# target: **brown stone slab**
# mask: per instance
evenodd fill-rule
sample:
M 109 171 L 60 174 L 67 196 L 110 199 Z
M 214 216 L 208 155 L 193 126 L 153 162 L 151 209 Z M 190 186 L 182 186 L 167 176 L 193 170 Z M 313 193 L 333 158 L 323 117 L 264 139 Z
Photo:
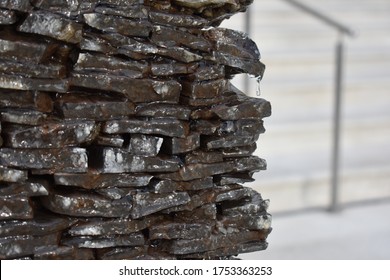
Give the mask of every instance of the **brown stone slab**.
M 0 195 L 0 220 L 26 219 L 31 219 L 33 216 L 33 210 L 31 206 L 30 201 L 27 197 L 13 196 L 1 197 Z
M 80 222 L 72 226 L 68 231 L 69 234 L 73 236 L 82 236 L 86 235 L 91 236 L 121 235 L 124 235 L 133 233 L 138 232 L 153 225 L 161 222 L 165 218 L 162 216 L 147 216 L 147 217 L 135 220 L 126 218 L 116 219 L 95 220 L 84 222 Z
M 92 27 L 100 30 L 104 32 L 115 32 L 126 36 L 133 37 L 149 37 L 151 33 L 152 29 L 152 25 L 148 21 L 140 20 L 133 20 L 129 19 L 96 13 L 89 13 L 83 15 L 85 23 Z
M 42 43 L 38 43 L 30 40 L 21 40 L 18 38 L 9 38 L 3 35 L 0 39 L 0 53 L 2 59 L 22 61 L 31 61 L 35 63 L 39 63 L 45 56 L 48 49 L 48 45 Z
M 49 92 L 67 92 L 69 85 L 68 79 L 54 79 L 32 78 L 28 78 L 16 75 L 14 76 L 12 75 L 0 74 L 0 88 L 18 90 L 46 91 Z
M 80 53 L 77 61 L 74 67 L 74 71 L 82 73 L 94 72 L 98 72 L 109 73 L 114 75 L 123 76 L 131 78 L 140 78 L 145 77 L 146 73 L 149 72 L 149 67 L 148 63 L 144 62 L 131 60 L 127 59 L 126 60 L 111 56 L 94 54 L 88 53 Z
M 134 198 L 133 208 L 131 212 L 131 218 L 135 219 L 149 215 L 160 211 L 168 208 L 180 205 L 185 204 L 190 201 L 189 195 L 185 192 L 173 192 L 175 193 L 163 194 L 141 193 L 134 195 L 133 200 Z
M 149 228 L 149 237 L 151 240 L 158 239 L 194 239 L 205 238 L 211 235 L 212 230 L 211 226 L 207 224 L 195 223 L 163 223 L 165 224 L 154 225 Z
M 163 138 L 149 135 L 139 134 L 132 134 L 130 138 L 129 147 L 128 145 L 128 150 L 131 154 L 143 156 L 157 156 L 157 155 L 160 151 L 161 147 L 163 144 Z
M 58 40 L 76 44 L 80 42 L 82 37 L 82 25 L 75 22 L 67 19 L 55 14 L 48 12 L 41 11 L 37 11 L 29 14 L 23 23 L 18 27 L 18 31 L 23 32 L 37 34 L 47 36 Z
M 129 215 L 132 208 L 132 204 L 131 197 L 127 197 L 117 200 L 108 199 L 100 195 L 92 193 L 76 192 L 63 192 L 51 190 L 49 196 L 41 198 L 42 203 L 46 208 L 55 213 L 76 217 L 126 217 Z
M 62 239 L 62 244 L 69 246 L 74 246 L 78 248 L 91 248 L 95 249 L 102 248 L 107 248 L 121 246 L 142 246 L 145 242 L 145 238 L 142 233 L 134 233 L 127 235 L 117 235 L 101 237 L 89 236 L 66 237 Z
M 52 233 L 60 232 L 66 229 L 72 225 L 75 221 L 69 218 L 61 216 L 43 213 L 37 212 L 32 219 L 26 220 L 12 220 L 4 221 L 0 222 L 0 236 L 3 237 L 21 235 L 28 235 L 37 236 L 46 235 Z
M 179 170 L 179 160 L 175 158 L 165 158 L 157 157 L 139 156 L 135 155 L 123 149 L 105 148 L 101 151 L 95 152 L 94 155 L 95 157 L 93 161 L 96 165 L 95 167 L 103 171 L 101 173 L 117 173 L 130 172 L 143 173 L 148 172 L 152 173 L 169 172 L 173 172 Z
M 197 149 L 200 147 L 200 134 L 196 133 L 191 133 L 190 135 L 185 138 L 165 138 L 163 143 L 162 150 L 166 153 L 171 154 L 173 155 L 186 153 Z
M 190 74 L 195 72 L 199 64 L 195 63 L 190 63 L 188 64 L 170 61 L 171 62 L 152 62 L 151 65 L 151 74 L 155 76 L 160 76 L 167 77 L 165 76 L 185 75 Z
M 37 125 L 42 124 L 47 117 L 47 114 L 42 113 L 42 112 L 31 110 L 22 110 L 8 109 L 8 110 L 4 112 L 0 112 L 0 120 L 3 122 L 18 124 L 33 125 Z
M 192 28 L 202 28 L 208 25 L 208 21 L 200 17 L 192 15 L 180 14 L 165 13 L 159 12 L 154 12 L 154 11 L 149 13 L 149 18 L 152 23 L 156 25 L 162 25 L 179 27 Z
M 112 187 L 139 187 L 148 185 L 153 176 L 149 175 L 145 175 L 121 174 L 103 174 L 96 170 L 89 169 L 86 173 L 79 174 L 69 173 L 58 173 L 54 174 L 54 180 L 57 185 L 68 186 L 75 186 L 90 190 L 92 189 L 96 189 Z
M 212 163 L 223 162 L 224 160 L 223 156 L 220 151 L 216 152 L 204 151 L 200 150 L 196 150 L 185 155 L 185 163 L 187 164 L 206 163 Z
M 29 78 L 40 78 L 55 79 L 59 79 L 66 78 L 66 71 L 65 66 L 57 64 L 36 64 L 32 62 L 21 61 L 12 61 L 8 60 L 0 59 L 0 73 L 8 74 L 11 73 L 15 75 L 18 75 Z
M 188 82 L 184 81 L 182 84 L 183 87 L 182 94 L 192 99 L 208 99 L 215 98 L 222 95 L 223 93 L 227 91 L 229 83 L 228 80 L 222 79 L 217 80 L 197 82 Z
M 138 103 L 158 101 L 162 101 L 166 103 L 176 103 L 178 102 L 181 89 L 181 85 L 177 82 L 173 80 L 161 81 L 146 79 L 134 79 L 126 77 L 100 74 L 85 74 L 73 73 L 70 83 L 75 86 L 106 91 L 112 91 L 121 93 L 128 98 L 131 102 Z M 95 82 L 99 79 L 99 83 Z
M 58 241 L 58 233 L 53 234 L 38 236 L 25 235 L 19 236 L 12 236 L 4 237 L 0 238 L 0 259 L 11 259 L 26 256 L 32 255 L 42 247 L 56 246 Z
M 39 181 L 41 182 L 25 182 L 13 183 L 9 184 L 6 186 L 0 186 L 0 196 L 24 196 L 28 197 L 37 196 L 43 196 L 48 195 L 48 182 L 44 181 Z
M 3 9 L 0 9 L 0 25 L 10 25 L 16 23 L 17 19 L 17 17 L 14 11 L 7 10 Z
M 146 104 L 141 104 L 137 105 L 136 110 L 136 115 L 142 117 L 166 118 L 173 118 L 181 120 L 189 120 L 191 112 L 189 108 L 181 105 L 175 104 L 153 103 L 148 103 Z
M 9 147 L 18 148 L 59 148 L 67 146 L 76 146 L 85 143 L 89 143 L 93 141 L 97 135 L 100 127 L 93 121 L 83 121 L 79 120 L 77 121 L 53 122 L 47 122 L 40 126 L 29 127 L 17 125 L 8 127 L 7 131 L 4 133 L 7 139 L 6 143 Z
M 70 172 L 81 173 L 87 171 L 88 161 L 86 150 L 83 148 L 74 148 L 52 149 L 22 149 L 0 148 L 0 165 L 25 169 L 34 169 L 47 170 L 48 173 L 61 172 Z
M 26 181 L 28 177 L 28 173 L 27 171 L 9 168 L 4 167 L 0 165 L 0 182 L 22 182 Z
M 187 122 L 180 121 L 176 119 L 170 118 L 153 118 L 155 119 L 141 120 L 140 119 L 118 120 L 108 121 L 103 125 L 102 130 L 104 133 L 111 134 L 123 134 L 127 133 L 136 134 L 149 134 L 183 138 L 187 136 L 189 131 L 189 126 Z
M 41 112 L 47 113 L 53 111 L 53 101 L 51 98 L 49 93 L 39 92 L 35 91 L 20 91 L 4 90 L 0 90 L 0 108 L 4 108 L 31 109 Z
M 95 94 L 71 93 L 62 96 L 56 100 L 56 107 L 63 117 L 69 119 L 84 119 L 101 121 L 126 117 L 135 114 L 135 107 L 133 103 L 115 98 L 110 98 Z

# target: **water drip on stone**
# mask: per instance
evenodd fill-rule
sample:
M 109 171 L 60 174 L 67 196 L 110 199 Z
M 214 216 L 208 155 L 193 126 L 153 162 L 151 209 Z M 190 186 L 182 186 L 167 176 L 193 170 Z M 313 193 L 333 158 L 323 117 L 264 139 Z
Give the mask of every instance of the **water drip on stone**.
M 261 83 L 260 85 L 262 77 L 263 76 L 257 76 L 256 78 L 255 76 L 256 82 L 256 96 L 260 96 L 261 94 Z

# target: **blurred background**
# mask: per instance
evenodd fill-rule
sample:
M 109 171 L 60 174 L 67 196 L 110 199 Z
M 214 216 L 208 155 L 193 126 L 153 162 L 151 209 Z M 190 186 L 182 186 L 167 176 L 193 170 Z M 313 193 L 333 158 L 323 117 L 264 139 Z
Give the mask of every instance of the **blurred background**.
M 268 238 L 269 246 L 266 251 L 239 256 L 244 259 L 390 259 L 390 0 L 329 0 L 325 1 L 311 0 L 255 0 L 248 13 L 236 15 L 223 23 L 223 27 L 239 30 L 249 33 L 260 49 L 261 60 L 267 67 L 261 85 L 261 97 L 270 101 L 273 108 L 273 115 L 265 120 L 266 133 L 260 136 L 256 154 L 268 161 L 268 170 L 255 174 L 256 181 L 249 185 L 261 193 L 264 198 L 270 199 L 270 212 L 273 216 L 273 231 Z M 340 120 L 338 179 L 337 190 L 332 192 L 334 141 L 336 54 L 336 45 L 342 43 L 344 49 L 342 60 L 342 82 Z M 233 82 L 249 95 L 256 96 L 256 80 L 237 77 Z M 322 14 L 354 32 L 352 37 L 348 35 L 347 31 L 327 23 L 321 19 Z M 319 14 L 308 13 L 307 8 Z M 299 8 L 296 3 L 304 5 Z

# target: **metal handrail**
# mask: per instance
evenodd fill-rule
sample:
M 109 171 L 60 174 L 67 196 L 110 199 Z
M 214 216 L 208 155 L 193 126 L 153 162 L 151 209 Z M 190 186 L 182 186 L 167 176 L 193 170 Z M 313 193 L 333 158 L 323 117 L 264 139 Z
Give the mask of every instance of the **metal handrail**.
M 332 138 L 333 143 L 332 148 L 331 177 L 331 196 L 329 208 L 330 211 L 335 212 L 339 209 L 339 169 L 340 141 L 341 119 L 343 80 L 343 70 L 344 46 L 343 35 L 353 37 L 355 34 L 350 28 L 317 10 L 307 5 L 295 0 L 282 0 L 287 3 L 306 13 L 310 14 L 324 23 L 339 31 L 340 36 L 336 42 L 335 51 L 335 60 L 334 93 L 335 94 L 334 101 L 333 133 Z M 244 24 L 247 35 L 251 33 L 251 16 L 250 9 L 248 9 Z M 247 93 L 249 87 L 247 78 L 245 85 L 245 89 Z
M 336 29 L 341 33 L 350 36 L 354 36 L 354 33 L 350 28 L 339 22 L 327 15 L 307 5 L 302 3 L 295 0 L 282 0 L 301 10 L 311 15 L 330 26 Z

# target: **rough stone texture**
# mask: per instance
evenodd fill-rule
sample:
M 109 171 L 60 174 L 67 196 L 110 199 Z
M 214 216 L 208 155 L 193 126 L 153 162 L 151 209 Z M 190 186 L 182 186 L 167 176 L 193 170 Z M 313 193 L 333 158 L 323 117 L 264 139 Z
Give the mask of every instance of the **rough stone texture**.
M 243 253 L 267 249 L 266 239 L 271 230 L 271 217 L 267 212 L 269 202 L 258 193 L 241 185 L 253 181 L 252 173 L 266 169 L 266 161 L 253 155 L 260 134 L 265 132 L 262 119 L 271 115 L 270 103 L 264 99 L 248 97 L 229 82 L 235 74 L 246 73 L 261 79 L 265 68 L 256 45 L 246 34 L 217 27 L 221 22 L 235 13 L 244 11 L 253 0 L 178 0 L 156 1 L 120 0 L 54 1 L 0 0 L 0 259 L 225 259 Z

